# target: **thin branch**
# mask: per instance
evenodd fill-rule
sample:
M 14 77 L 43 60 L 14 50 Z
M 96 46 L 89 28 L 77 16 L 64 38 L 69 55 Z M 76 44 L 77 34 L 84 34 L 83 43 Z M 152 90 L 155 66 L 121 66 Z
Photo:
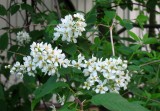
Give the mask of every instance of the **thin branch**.
M 76 96 L 75 101 L 75 102 L 79 104 L 80 106 L 80 111 L 83 111 L 83 102 L 81 102 Z
M 6 19 L 0 16 L 0 18 L 4 20 L 4 22 L 5 20 L 7 24 L 14 28 L 14 26 Z
M 142 4 L 138 3 L 127 3 L 131 5 L 136 5 L 144 7 L 156 12 L 156 13 L 160 14 L 160 12 L 154 9 L 152 9 L 152 8 Z M 122 4 L 118 4 L 110 7 L 108 8 L 112 8 L 117 7 L 123 5 L 127 5 L 124 3 L 120 3 Z
M 41 0 L 42 5 L 50 12 L 51 12 L 44 2 Z
M 26 55 L 19 53 L 11 51 L 6 51 L 17 55 L 26 56 Z M 0 50 L 0 51 L 4 51 L 2 50 Z
M 150 25 L 151 24 L 146 24 L 142 26 L 145 28 L 155 28 L 159 29 L 160 28 L 160 24 Z M 124 27 L 122 28 L 118 31 L 117 30 L 117 34 L 121 34 L 122 33 L 127 29 Z M 133 27 L 141 28 L 139 24 L 133 23 L 133 25 L 132 23 Z
M 160 60 L 156 60 L 154 61 L 148 62 L 140 65 L 140 67 L 146 66 L 147 65 L 156 63 L 160 62 Z
M 55 2 L 55 7 L 57 11 L 59 19 L 60 21 L 61 17 L 61 13 L 58 0 L 54 0 Z

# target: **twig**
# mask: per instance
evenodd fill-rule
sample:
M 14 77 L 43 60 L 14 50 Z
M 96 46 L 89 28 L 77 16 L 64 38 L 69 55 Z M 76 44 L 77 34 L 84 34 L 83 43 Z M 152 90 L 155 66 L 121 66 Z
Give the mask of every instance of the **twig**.
M 42 101 L 46 111 L 49 111 L 49 109 L 44 101 L 43 97 L 42 100 Z
M 7 24 L 14 28 L 14 26 L 6 19 L 0 16 L 0 18 L 4 20 L 4 22 L 5 20 Z
M 159 29 L 160 28 L 160 24 L 153 25 L 147 24 L 143 25 L 144 28 L 155 28 Z M 117 34 L 121 34 L 122 33 L 127 29 L 124 27 L 118 31 L 117 30 Z M 140 25 L 135 23 L 132 24 L 133 26 L 134 27 L 140 28 Z
M 51 12 L 44 2 L 41 0 L 40 0 L 43 6 L 50 12 Z
M 58 14 L 59 20 L 61 19 L 61 13 L 59 5 L 58 0 L 54 0 L 55 2 L 56 9 Z
M 80 111 L 83 111 L 83 102 L 81 102 L 76 96 L 75 101 L 75 102 L 79 104 L 80 106 Z
M 8 52 L 19 55 L 23 56 L 27 56 L 26 55 L 19 53 L 18 53 L 11 51 L 6 51 Z M 4 51 L 2 50 L 0 50 L 0 51 Z
M 156 63 L 160 62 L 160 60 L 157 60 L 153 61 L 146 63 L 140 65 L 140 67 L 146 66 L 147 65 Z
M 143 96 L 139 95 L 141 94 L 134 93 L 133 94 L 145 99 L 149 99 L 147 97 Z M 160 101 L 152 99 L 149 100 L 160 104 Z

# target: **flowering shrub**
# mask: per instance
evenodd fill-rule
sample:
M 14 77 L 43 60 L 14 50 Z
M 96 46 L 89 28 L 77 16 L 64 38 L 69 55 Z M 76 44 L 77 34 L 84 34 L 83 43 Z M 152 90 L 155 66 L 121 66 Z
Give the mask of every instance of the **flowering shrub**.
M 67 59 L 65 54 L 61 50 L 56 47 L 53 49 L 51 44 L 43 43 L 44 42 L 39 43 L 33 42 L 30 48 L 31 51 L 29 56 L 27 56 L 23 57 L 23 64 L 20 64 L 20 62 L 16 62 L 11 69 L 9 73 L 14 74 L 22 79 L 25 73 L 26 74 L 27 74 L 34 77 L 38 72 L 39 71 L 43 73 L 44 75 L 53 76 L 57 75 L 57 80 L 60 81 L 60 79 L 61 73 L 57 70 L 59 69 L 63 67 L 63 68 L 74 67 L 78 69 L 78 70 L 82 70 L 83 75 L 82 76 L 86 79 L 83 83 L 79 83 L 82 85 L 81 88 L 89 90 L 90 89 L 97 93 L 103 94 L 108 92 L 112 92 L 119 93 L 119 92 L 122 87 L 125 91 L 127 88 L 127 86 L 130 81 L 131 75 L 127 69 L 127 61 L 119 58 L 118 59 L 112 58 L 106 59 L 108 58 L 98 58 L 94 56 L 93 56 L 87 60 L 82 54 L 78 54 L 78 60 L 71 60 Z M 85 31 L 86 22 L 85 24 L 84 20 L 85 22 L 84 16 L 78 13 L 73 15 L 73 17 L 70 15 L 65 16 L 65 19 L 61 19 L 62 23 L 56 26 L 54 36 L 54 40 L 57 40 L 62 34 L 62 41 L 72 42 L 76 43 L 79 42 L 75 39 L 82 35 L 82 32 Z M 23 36 L 27 33 L 22 33 Z M 21 31 L 17 34 L 20 35 Z M 62 103 L 64 104 L 64 100 L 63 99 Z M 7 66 L 8 69 L 11 66 Z M 76 21 L 73 19 L 77 18 Z M 72 81 L 75 82 L 77 81 Z
M 0 54 L 0 59 L 3 59 L 3 63 L 0 67 L 1 76 L 2 80 L 0 84 L 0 109 L 3 111 L 20 111 L 32 111 L 41 109 L 57 111 L 84 111 L 100 109 L 100 110 L 123 111 L 149 111 L 148 109 L 155 111 L 159 111 L 159 89 L 160 81 L 159 76 L 160 68 L 159 63 L 160 55 L 158 51 L 152 49 L 159 44 L 158 36 L 155 38 L 151 38 L 149 33 L 139 36 L 130 30 L 134 27 L 138 27 L 142 29 L 150 25 L 146 25 L 148 18 L 144 13 L 140 13 L 134 20 L 130 20 L 122 19 L 116 12 L 115 7 L 120 6 L 124 8 L 121 4 L 126 4 L 127 2 L 117 0 L 111 2 L 103 0 L 96 0 L 95 6 L 87 13 L 75 13 L 65 10 L 68 5 L 63 9 L 64 4 L 60 4 L 59 7 L 56 7 L 57 11 L 49 10 L 42 0 L 32 1 L 32 6 L 23 0 L 21 3 L 14 4 L 15 0 L 11 0 L 11 7 L 7 9 L 0 4 L 0 17 L 9 24 L 9 29 L 5 27 L 2 29 L 5 33 L 0 36 L 0 49 L 6 52 L 1 54 L 7 55 L 4 60 Z M 25 21 L 23 27 L 14 26 L 4 18 L 13 15 L 17 12 L 21 12 L 26 11 L 26 19 L 22 17 Z M 44 5 L 44 11 L 39 10 L 37 5 Z M 127 38 L 121 34 L 125 29 L 128 33 Z M 14 82 L 10 85 L 8 81 L 13 78 L 10 77 L 14 75 Z M 123 28 L 121 29 L 117 28 L 119 24 Z M 109 7 L 114 4 L 116 6 Z M 131 8 L 130 4 L 127 8 Z M 12 35 L 16 34 L 16 38 Z M 153 29 L 154 25 L 151 26 Z M 57 2 L 62 2 L 61 0 Z M 141 3 L 144 1 L 138 2 Z

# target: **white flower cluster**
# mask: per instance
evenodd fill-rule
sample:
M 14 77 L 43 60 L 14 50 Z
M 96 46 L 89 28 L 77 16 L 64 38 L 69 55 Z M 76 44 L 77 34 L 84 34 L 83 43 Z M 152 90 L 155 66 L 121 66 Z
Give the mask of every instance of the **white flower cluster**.
M 124 61 L 119 58 L 117 59 L 112 58 L 103 60 L 101 59 L 97 59 L 96 57 L 92 56 L 92 58 L 88 60 L 84 60 L 86 59 L 80 54 L 78 57 L 78 61 L 73 60 L 72 63 L 73 66 L 78 68 L 79 69 L 83 70 L 84 76 L 88 77 L 87 78 L 82 87 L 87 90 L 91 89 L 97 93 L 115 92 L 118 93 L 121 88 L 126 89 L 129 82 L 130 82 L 130 78 L 129 73 L 127 69 L 127 61 Z
M 21 76 L 22 78 L 23 76 L 23 74 L 27 72 L 29 76 L 35 76 L 35 75 L 37 72 L 37 68 L 41 70 L 44 74 L 53 75 L 57 74 L 57 76 L 59 76 L 57 70 L 58 72 L 58 67 L 62 67 L 60 66 L 67 68 L 70 63 L 70 61 L 69 60 L 65 58 L 65 54 L 62 53 L 62 50 L 61 50 L 56 47 L 53 51 L 51 44 L 43 43 L 44 42 L 38 43 L 32 42 L 34 43 L 30 46 L 31 48 L 30 56 L 25 57 L 23 58 L 24 62 L 21 66 L 19 62 L 16 62 L 10 70 L 11 74 L 16 74 Z
M 62 23 L 58 25 L 56 25 L 58 26 L 54 28 L 55 32 L 54 35 L 54 39 L 52 40 L 56 41 L 61 35 L 62 37 L 62 41 L 72 42 L 77 43 L 77 38 L 82 35 L 82 32 L 85 31 L 86 24 L 85 22 L 84 15 L 80 13 L 75 14 L 73 15 L 74 16 L 70 15 L 65 16 L 64 20 L 62 17 L 61 21 Z
M 29 43 L 31 39 L 28 33 L 24 31 L 19 31 L 21 32 L 18 32 L 16 37 L 19 44 L 22 45 L 26 43 Z

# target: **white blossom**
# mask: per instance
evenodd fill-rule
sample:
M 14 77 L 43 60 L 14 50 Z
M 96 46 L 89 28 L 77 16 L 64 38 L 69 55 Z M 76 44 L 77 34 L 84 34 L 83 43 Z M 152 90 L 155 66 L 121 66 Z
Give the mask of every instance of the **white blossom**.
M 70 64 L 70 62 L 67 58 L 66 60 L 65 54 L 62 53 L 62 50 L 57 48 L 57 47 L 54 49 L 53 50 L 51 44 L 43 43 L 44 42 L 38 43 L 33 42 L 33 43 L 30 47 L 31 49 L 30 56 L 23 57 L 24 62 L 22 66 L 19 62 L 16 62 L 10 70 L 11 74 L 15 74 L 19 76 L 21 76 L 21 78 L 23 78 L 23 74 L 26 73 L 28 73 L 29 76 L 35 76 L 36 72 L 37 74 L 37 69 L 40 69 L 44 75 L 48 75 L 51 76 L 57 74 L 58 77 L 58 67 L 64 66 L 66 69 Z
M 30 42 L 31 39 L 28 33 L 24 31 L 19 31 L 21 32 L 18 32 L 16 37 L 19 44 L 22 45 Z
M 86 24 L 85 22 L 84 15 L 80 13 L 75 14 L 73 16 L 71 15 L 66 15 L 64 19 L 63 17 L 61 20 L 61 23 L 57 25 L 54 29 L 55 31 L 53 35 L 54 35 L 54 36 L 53 40 L 55 41 L 59 38 L 61 37 L 62 41 L 72 42 L 77 43 L 77 38 L 82 35 L 82 32 L 85 31 Z
M 123 60 L 119 58 L 118 59 L 112 58 L 103 60 L 102 58 L 99 59 L 93 56 L 91 56 L 93 57 L 87 60 L 83 58 L 81 61 L 81 59 L 76 61 L 74 59 L 72 62 L 73 66 L 78 68 L 79 69 L 81 69 L 83 73 L 86 78 L 86 80 L 82 88 L 85 89 L 90 90 L 90 89 L 96 92 L 96 93 L 100 93 L 113 92 L 119 93 L 119 91 L 122 87 L 125 90 L 127 87 L 128 83 L 129 83 L 131 78 L 127 69 L 127 61 Z M 80 64 L 77 67 L 76 63 Z M 78 55 L 81 56 L 83 55 Z

